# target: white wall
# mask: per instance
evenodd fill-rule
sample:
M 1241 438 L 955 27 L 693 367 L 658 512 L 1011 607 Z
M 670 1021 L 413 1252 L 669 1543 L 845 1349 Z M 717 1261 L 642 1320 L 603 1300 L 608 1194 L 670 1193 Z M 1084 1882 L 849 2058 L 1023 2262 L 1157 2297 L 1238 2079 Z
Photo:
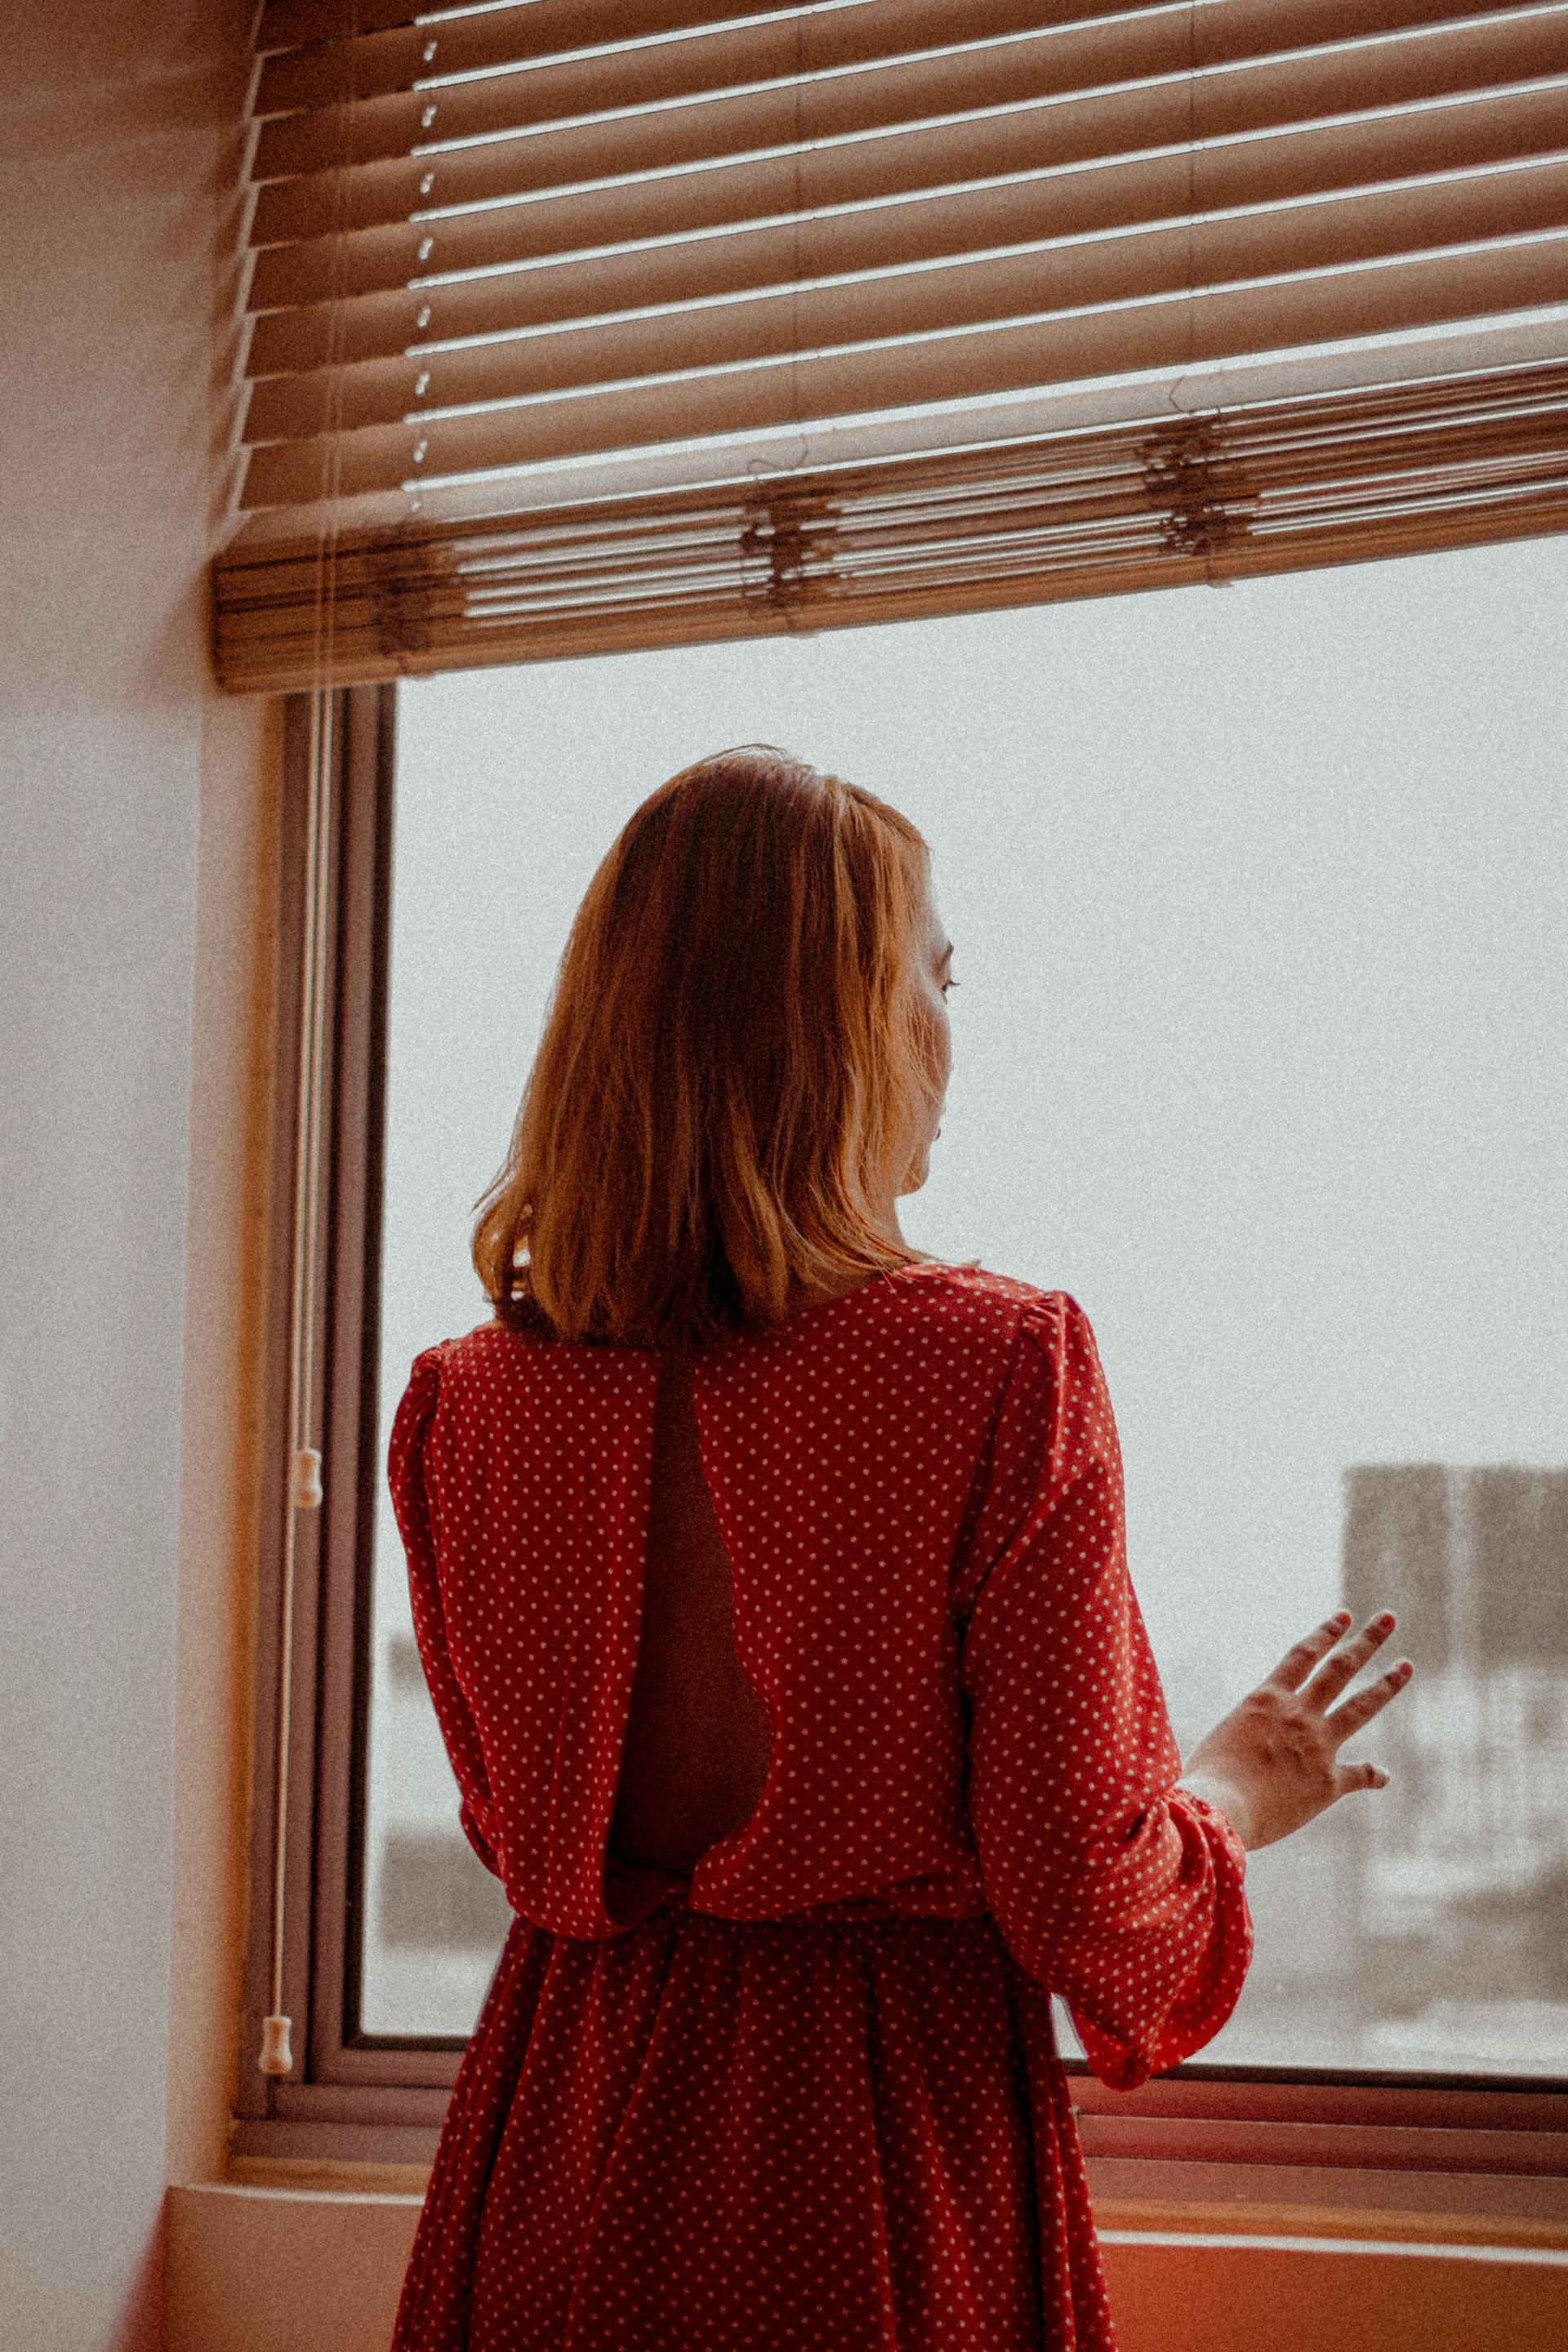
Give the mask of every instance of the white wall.
M 67 0 L 5 10 L 7 61 L 0 84 L 0 244 L 7 279 L 0 627 L 5 845 L 0 871 L 0 1187 L 6 1244 L 0 1258 L 0 1979 L 6 1991 L 0 2036 L 0 2335 L 26 2352 L 89 2352 L 162 2342 L 161 2239 L 169 2011 L 176 1552 L 198 822 L 207 688 L 204 575 L 216 498 L 214 320 L 225 295 L 248 11 L 224 0 Z

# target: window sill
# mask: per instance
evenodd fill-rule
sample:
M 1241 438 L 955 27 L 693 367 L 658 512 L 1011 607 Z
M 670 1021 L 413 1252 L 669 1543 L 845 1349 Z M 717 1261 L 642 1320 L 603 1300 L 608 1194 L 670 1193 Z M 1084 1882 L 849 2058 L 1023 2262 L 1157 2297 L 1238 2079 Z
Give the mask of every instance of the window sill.
M 1114 2187 L 1099 2188 L 1106 2168 L 1092 2158 L 1089 2166 L 1098 2228 L 1109 2241 L 1182 2236 L 1288 2236 L 1293 2240 L 1568 2251 L 1568 2193 L 1556 2212 L 1538 2211 L 1486 2207 L 1489 2176 L 1367 2171 L 1354 2176 L 1369 2193 L 1347 2199 L 1341 2176 L 1330 2184 L 1341 2196 L 1313 2201 L 1327 2168 L 1228 2167 L 1229 2193 L 1200 2197 L 1198 2181 L 1173 2179 L 1165 2196 L 1119 2194 Z M 422 2204 L 431 2170 L 428 2163 L 277 2157 L 236 2157 L 224 2181 L 202 2185 L 213 2189 L 256 2189 L 349 2200 L 376 2198 Z M 1167 2175 L 1214 2172 L 1214 2167 L 1168 2165 L 1159 2168 Z
M 330 2158 L 232 2157 L 223 2181 L 199 2185 L 218 2190 L 237 2187 L 349 2198 L 374 2196 L 423 2201 L 430 2174 L 430 2163 L 365 2160 Z
M 1268 2234 L 1350 2242 L 1416 2241 L 1436 2245 L 1560 2249 L 1568 2263 L 1568 2184 L 1552 2178 L 1365 2168 L 1096 2158 L 1090 2155 L 1086 2168 L 1100 2231 Z
M 1109 2091 L 1079 2063 L 1068 2074 L 1091 2186 L 1099 2198 L 1182 2207 L 1259 2208 L 1483 2218 L 1540 2226 L 1568 2225 L 1568 2098 L 1559 2086 L 1269 2076 L 1240 2070 L 1182 2070 L 1126 2094 Z M 385 2168 L 423 2187 L 450 2094 L 444 2084 L 385 2084 L 277 2085 L 278 2113 L 237 2119 L 229 2149 L 234 2178 L 251 2177 L 251 2167 L 302 2167 L 296 2174 Z
M 1568 2104 L 1560 2089 L 1367 2080 L 1302 2079 L 1197 2068 L 1152 2081 L 1131 2094 L 1110 2093 L 1082 2067 L 1068 2075 L 1090 2182 L 1098 2199 L 1203 2206 L 1342 2210 L 1351 2212 L 1486 2218 L 1541 2225 L 1568 2225 Z
M 1106 2157 L 1088 2149 L 1086 2168 L 1101 2232 L 1272 2235 L 1361 2243 L 1369 2241 L 1563 2251 L 1568 2260 L 1568 2179 L 1540 2173 L 1446 2169 L 1417 2166 L 1204 2160 L 1201 2157 Z M 322 2126 L 310 2126 L 310 2150 L 279 2146 L 274 2126 L 250 2127 L 250 2137 L 272 2141 L 267 2150 L 235 2149 L 224 2181 L 203 2185 L 354 2200 L 375 2196 L 419 2205 L 427 2186 L 436 2135 L 373 2126 L 338 2126 L 339 2146 L 322 2146 Z M 402 2144 L 409 2138 L 429 2142 L 424 2153 L 411 2156 Z M 1088 2142 L 1092 2118 L 1079 2116 Z

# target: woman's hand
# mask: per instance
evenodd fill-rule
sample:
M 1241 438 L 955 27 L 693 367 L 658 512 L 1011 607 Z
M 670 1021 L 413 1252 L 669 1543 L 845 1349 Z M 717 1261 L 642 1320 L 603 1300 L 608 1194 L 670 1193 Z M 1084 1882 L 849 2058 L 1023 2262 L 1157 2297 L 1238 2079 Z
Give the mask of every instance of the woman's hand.
M 1335 1752 L 1403 1688 L 1415 1669 L 1405 1660 L 1331 1712 L 1331 1705 L 1387 1638 L 1396 1622 L 1391 1612 L 1373 1619 L 1359 1635 L 1338 1648 L 1352 1620 L 1342 1611 L 1292 1647 L 1273 1672 L 1193 1749 L 1179 1783 L 1226 1811 L 1249 1852 L 1286 1837 L 1352 1790 L 1385 1787 L 1389 1775 L 1373 1763 L 1338 1765 Z

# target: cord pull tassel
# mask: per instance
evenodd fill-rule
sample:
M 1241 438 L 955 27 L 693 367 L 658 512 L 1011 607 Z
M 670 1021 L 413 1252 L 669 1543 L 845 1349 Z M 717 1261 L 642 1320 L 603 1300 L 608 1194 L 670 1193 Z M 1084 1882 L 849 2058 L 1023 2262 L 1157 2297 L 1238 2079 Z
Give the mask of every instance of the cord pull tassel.
M 295 1509 L 315 1509 L 321 1507 L 324 1497 L 321 1477 L 322 1456 L 320 1451 L 312 1448 L 301 1448 L 294 1455 L 294 1473 L 291 1501 Z
M 258 2062 L 260 2072 L 270 2076 L 286 2076 L 293 2071 L 290 2042 L 291 2020 L 287 2014 L 271 2014 L 265 2019 L 262 2048 Z

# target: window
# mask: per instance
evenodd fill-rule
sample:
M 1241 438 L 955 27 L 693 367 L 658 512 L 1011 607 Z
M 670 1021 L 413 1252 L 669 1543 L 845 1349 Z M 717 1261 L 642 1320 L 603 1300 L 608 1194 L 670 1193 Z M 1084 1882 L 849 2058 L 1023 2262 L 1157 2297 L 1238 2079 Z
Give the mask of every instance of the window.
M 1563 1127 L 1561 805 L 1550 761 L 1563 530 L 1568 348 L 1562 135 L 1568 0 L 1376 0 L 1355 16 L 1304 0 L 1011 0 L 977 19 L 957 0 L 266 0 L 258 11 L 246 251 L 242 480 L 213 585 L 215 667 L 236 690 L 292 692 L 282 971 L 297 976 L 276 1103 L 256 1864 L 241 2148 L 426 2154 L 501 1925 L 494 1892 L 460 1850 L 405 1629 L 381 1481 L 386 1413 L 416 1345 L 476 1318 L 464 1248 L 468 1205 L 499 1155 L 569 908 L 625 810 L 694 750 L 768 731 L 887 788 L 936 842 L 963 982 L 952 1111 L 910 1237 L 1074 1290 L 1100 1334 L 1129 1460 L 1131 1554 L 1184 1740 L 1335 1591 L 1399 1604 L 1423 1675 L 1378 1734 L 1396 1781 L 1253 1862 L 1261 1946 L 1247 2005 L 1204 2060 L 1123 2102 L 1080 2084 L 1101 2189 L 1204 2159 L 1337 2167 L 1367 2203 L 1402 2201 L 1413 2168 L 1468 2167 L 1467 2202 L 1531 2212 L 1568 2165 L 1562 1932 L 1562 1249 L 1547 1171 Z M 261 2018 L 294 2019 L 294 2072 L 254 2072 Z M 1257 1576 L 1245 1636 L 1215 1655 L 1213 1603 Z M 322 1507 L 289 1508 L 293 1468 L 321 1450 Z
M 1563 2168 L 1568 2121 L 1568 1622 L 1562 1599 L 1568 1487 L 1560 1412 L 1568 1320 L 1557 1175 L 1568 1091 L 1561 773 L 1568 551 L 1558 538 L 1238 585 L 448 676 L 349 696 L 336 798 L 332 1216 L 321 1280 L 328 1499 L 296 1593 L 296 1764 L 288 1857 L 291 2014 L 307 2021 L 296 2080 L 262 2082 L 247 2029 L 245 2147 L 426 2150 L 506 1919 L 498 1891 L 468 1852 L 407 1632 L 402 1562 L 381 1470 L 390 1412 L 416 1349 L 482 1317 L 466 1249 L 470 1204 L 501 1154 L 572 909 L 624 815 L 675 766 L 726 741 L 771 737 L 889 793 L 932 838 L 940 906 L 956 944 L 955 1075 L 930 1184 L 900 1213 L 912 1241 L 1074 1292 L 1095 1321 L 1123 1435 L 1131 1561 L 1184 1747 L 1334 1601 L 1397 1607 L 1418 1680 L 1353 1751 L 1380 1754 L 1395 1777 L 1249 1863 L 1258 1954 L 1237 2016 L 1198 2061 L 1125 2100 L 1080 2077 L 1086 2142 L 1104 2188 L 1145 2186 L 1166 2159 L 1336 2166 L 1348 2189 L 1318 2203 L 1417 2201 L 1400 2168 L 1462 2168 L 1468 2206 L 1540 2211 L 1538 2182 Z

